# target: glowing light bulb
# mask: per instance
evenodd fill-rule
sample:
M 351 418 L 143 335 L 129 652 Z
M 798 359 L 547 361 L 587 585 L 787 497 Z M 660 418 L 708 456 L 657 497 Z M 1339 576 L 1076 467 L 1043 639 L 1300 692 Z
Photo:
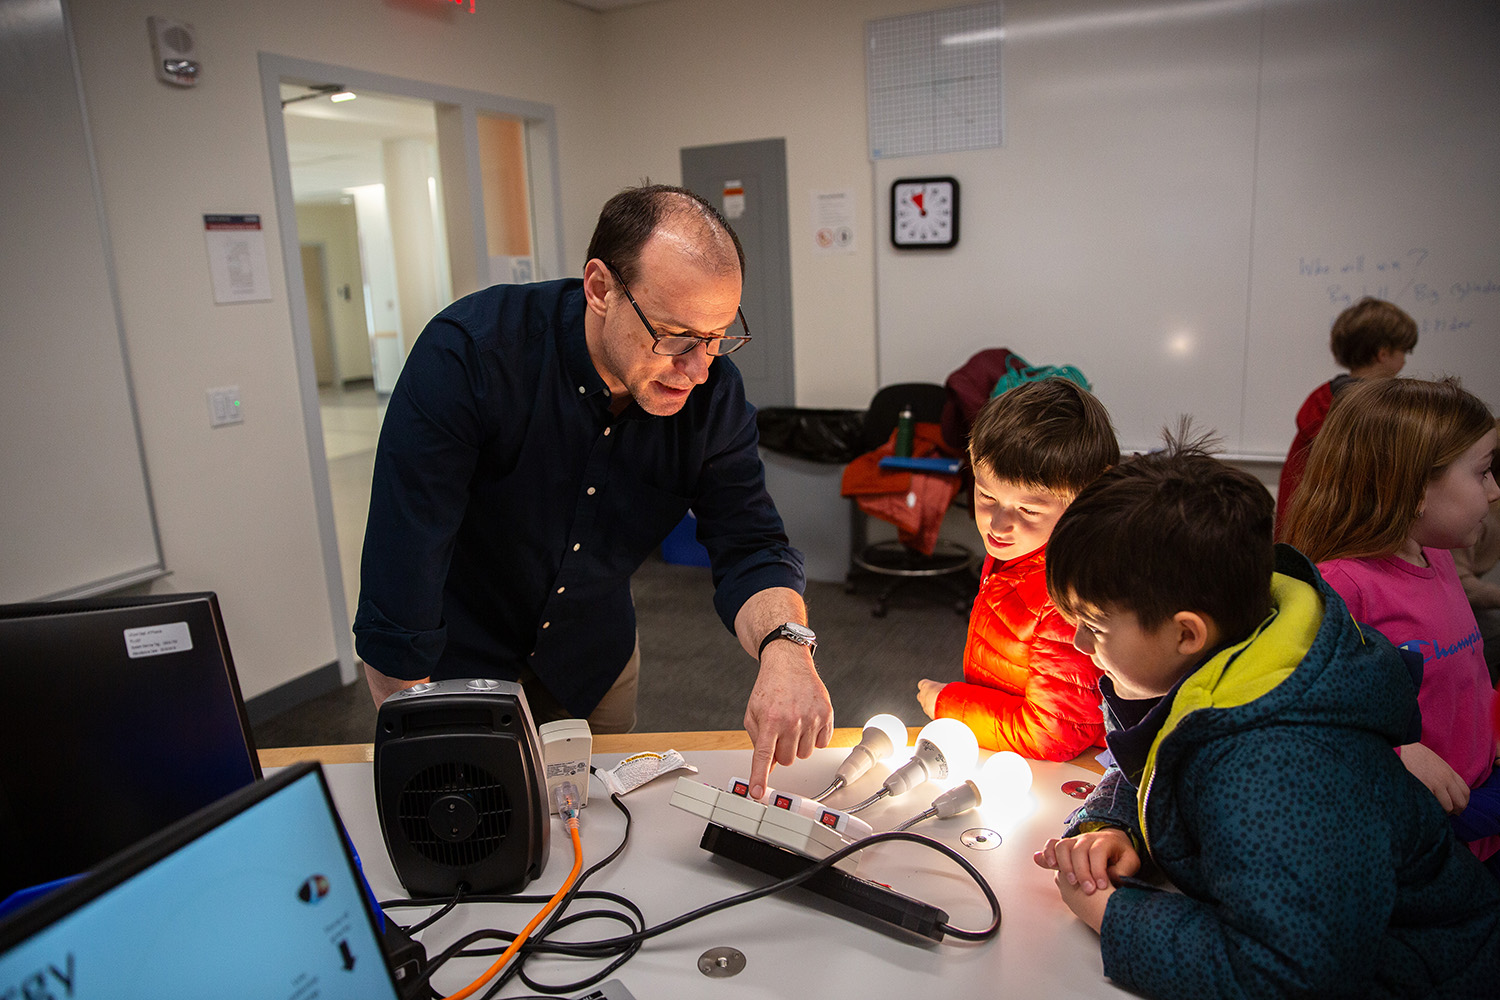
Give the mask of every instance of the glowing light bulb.
M 892 714 L 882 713 L 871 717 L 865 724 L 861 742 L 862 746 L 871 739 L 871 728 L 875 729 L 885 735 L 892 748 L 879 756 L 883 759 L 892 755 L 896 750 L 905 749 L 908 744 L 908 730 L 904 722 Z
M 901 720 L 890 714 L 878 714 L 866 722 L 859 742 L 839 766 L 831 784 L 814 799 L 820 801 L 837 790 L 850 784 L 866 773 L 874 764 L 891 756 L 897 751 L 907 746 L 907 728 Z
M 1029 764 L 1019 755 L 1011 751 L 1001 751 L 992 755 L 973 777 L 940 794 L 928 809 L 898 826 L 895 830 L 905 830 L 928 818 L 944 819 L 966 812 L 983 804 L 994 806 L 1017 801 L 1029 791 L 1033 778 Z
M 1027 760 L 1013 751 L 999 751 L 991 756 L 980 768 L 974 779 L 979 786 L 985 802 L 998 802 L 1018 798 L 1025 795 L 1032 786 L 1033 774 Z
M 894 772 L 884 783 L 890 795 L 898 795 L 927 780 L 962 780 L 974 769 L 978 755 L 977 738 L 965 724 L 954 718 L 934 719 L 919 732 L 912 759 Z

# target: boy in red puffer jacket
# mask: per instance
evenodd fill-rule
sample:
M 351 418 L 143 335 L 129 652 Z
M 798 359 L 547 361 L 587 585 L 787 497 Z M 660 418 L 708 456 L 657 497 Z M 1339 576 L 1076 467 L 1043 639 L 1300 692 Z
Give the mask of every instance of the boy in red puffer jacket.
M 929 718 L 950 717 L 967 723 L 987 750 L 1010 750 L 1034 759 L 1068 760 L 1104 740 L 1097 667 L 1072 645 L 1074 632 L 1048 598 L 1045 577 L 1045 545 L 1058 519 L 1080 490 L 1119 461 L 1119 447 L 1107 413 L 1095 397 L 1068 379 L 1052 378 L 1021 385 L 990 400 L 977 415 L 970 434 L 969 455 L 975 480 L 974 515 L 987 552 L 979 592 L 972 608 L 964 657 L 964 681 L 947 683 L 924 678 L 918 685 L 918 700 Z

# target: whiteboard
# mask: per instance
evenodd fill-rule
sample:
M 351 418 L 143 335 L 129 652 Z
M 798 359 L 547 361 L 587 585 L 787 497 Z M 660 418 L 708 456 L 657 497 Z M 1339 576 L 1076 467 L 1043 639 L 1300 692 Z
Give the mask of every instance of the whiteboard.
M 1083 370 L 1108 408 L 1127 451 L 1155 445 L 1162 426 L 1188 413 L 1200 428 L 1217 430 L 1230 454 L 1281 459 L 1292 439 L 1295 409 L 1314 387 L 1339 372 L 1328 351 L 1328 327 L 1342 307 L 1365 293 L 1391 299 L 1418 319 L 1421 337 L 1405 374 L 1456 374 L 1495 409 L 1500 402 L 1500 5 L 1462 0 L 1219 0 L 1111 3 L 1076 0 L 1011 0 L 1004 8 L 1006 146 L 995 151 L 875 161 L 880 382 L 940 381 L 982 347 L 1009 346 L 1034 363 L 1073 363 Z M 886 193 L 899 176 L 955 174 L 962 185 L 961 243 L 950 252 L 898 252 L 889 247 Z
M 0 174 L 0 228 L 8 253 L 0 273 L 0 358 L 4 375 L 0 385 L 0 603 L 90 594 L 160 575 L 162 567 L 125 358 L 106 235 L 72 47 L 59 0 L 0 0 L 0 145 L 5 165 Z

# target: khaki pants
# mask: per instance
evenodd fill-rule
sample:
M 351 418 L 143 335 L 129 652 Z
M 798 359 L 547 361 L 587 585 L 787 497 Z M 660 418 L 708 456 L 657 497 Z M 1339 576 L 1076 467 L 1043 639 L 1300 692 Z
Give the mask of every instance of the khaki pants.
M 638 634 L 633 653 L 619 676 L 587 719 L 591 733 L 628 733 L 635 727 L 640 664 L 640 648 Z M 547 722 L 574 717 L 531 671 L 522 669 L 521 683 L 535 723 L 539 726 Z

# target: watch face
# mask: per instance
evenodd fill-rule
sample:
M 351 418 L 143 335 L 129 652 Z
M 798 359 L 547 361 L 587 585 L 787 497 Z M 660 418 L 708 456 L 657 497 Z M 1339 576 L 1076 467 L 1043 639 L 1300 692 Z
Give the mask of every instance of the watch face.
M 892 183 L 891 238 L 894 245 L 900 248 L 949 248 L 956 244 L 958 236 L 958 183 L 953 177 L 903 178 Z
M 794 623 L 789 622 L 783 625 L 783 631 L 798 639 L 802 640 L 805 644 L 816 640 L 816 636 L 812 630 L 804 626 Z

